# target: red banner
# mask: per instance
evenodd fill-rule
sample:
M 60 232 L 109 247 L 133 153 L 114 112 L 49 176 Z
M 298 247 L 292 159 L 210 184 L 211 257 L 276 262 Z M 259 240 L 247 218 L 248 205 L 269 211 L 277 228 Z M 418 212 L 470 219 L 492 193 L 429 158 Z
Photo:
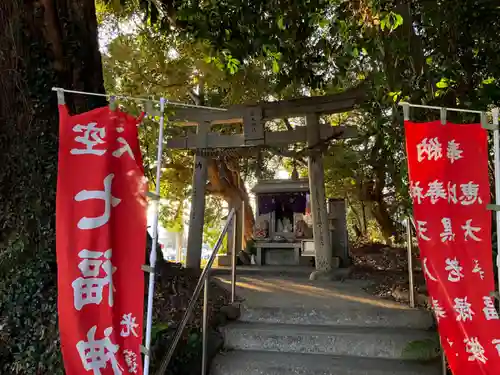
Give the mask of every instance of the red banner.
M 70 116 L 65 106 L 60 106 L 60 133 L 56 220 L 58 277 L 58 304 L 60 336 L 66 373 L 72 375 L 101 375 L 142 374 L 140 346 L 142 342 L 144 293 L 144 274 L 141 268 L 145 261 L 146 217 L 145 183 L 137 131 L 138 120 L 118 110 L 113 112 L 107 106 L 80 115 Z
M 491 237 L 491 214 L 486 207 L 490 200 L 490 190 L 488 172 L 488 151 L 486 131 L 478 124 L 461 125 L 448 123 L 444 125 L 438 121 L 426 123 L 405 122 L 411 196 L 413 201 L 414 216 L 423 267 L 433 308 L 437 321 L 442 344 L 454 375 L 500 374 L 500 322 L 491 293 L 494 289 L 493 261 Z

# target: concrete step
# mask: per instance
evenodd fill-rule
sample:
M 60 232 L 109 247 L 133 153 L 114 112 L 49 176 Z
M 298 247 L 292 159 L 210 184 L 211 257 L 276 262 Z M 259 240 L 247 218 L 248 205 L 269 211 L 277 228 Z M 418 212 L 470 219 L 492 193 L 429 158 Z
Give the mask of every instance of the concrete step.
M 226 349 L 249 350 L 260 350 L 277 352 L 300 353 L 318 353 L 336 355 L 381 358 L 401 359 L 403 350 L 410 342 L 432 337 L 432 332 L 410 329 L 393 328 L 334 326 L 277 324 L 253 323 L 240 322 L 229 325 L 223 328 Z
M 215 358 L 211 368 L 210 375 L 440 375 L 440 364 L 423 364 L 406 361 L 352 357 L 344 357 L 316 354 L 285 353 L 254 351 L 232 351 L 221 354 Z
M 285 307 L 255 306 L 242 306 L 241 321 L 248 322 L 278 324 L 286 324 L 344 326 L 375 327 L 409 328 L 427 330 L 433 326 L 433 319 L 430 313 L 421 310 L 413 309 L 401 310 L 385 308 L 347 308 L 343 309 L 325 308 Z

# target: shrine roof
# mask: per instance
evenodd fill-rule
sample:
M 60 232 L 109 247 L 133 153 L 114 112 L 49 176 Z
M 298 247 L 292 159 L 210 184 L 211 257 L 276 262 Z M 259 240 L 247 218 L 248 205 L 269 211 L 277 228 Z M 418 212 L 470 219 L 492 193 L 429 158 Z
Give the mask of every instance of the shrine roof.
M 309 183 L 308 179 L 299 179 L 295 180 L 289 179 L 275 179 L 271 180 L 266 180 L 260 181 L 253 187 L 252 192 L 256 194 L 283 193 L 305 192 L 309 192 Z

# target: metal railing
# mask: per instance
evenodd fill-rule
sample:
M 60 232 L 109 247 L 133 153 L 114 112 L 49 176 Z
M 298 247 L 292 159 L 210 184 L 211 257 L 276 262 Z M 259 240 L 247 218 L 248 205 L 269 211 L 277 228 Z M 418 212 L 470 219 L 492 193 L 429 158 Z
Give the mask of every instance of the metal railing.
M 409 303 L 411 308 L 415 308 L 415 290 L 414 283 L 413 260 L 413 229 L 417 234 L 417 229 L 415 224 L 411 216 L 408 216 L 406 223 L 407 239 L 407 253 L 408 259 L 409 293 Z M 441 369 L 442 375 L 447 375 L 447 361 L 445 353 L 443 348 L 441 344 L 441 363 L 442 367 Z
M 203 319 L 202 326 L 202 375 L 206 375 L 208 362 L 207 354 L 208 342 L 208 323 L 209 318 L 208 313 L 209 285 L 209 272 L 217 256 L 230 225 L 233 224 L 233 236 L 236 234 L 236 211 L 233 207 L 227 217 L 226 223 L 221 233 L 218 238 L 213 250 L 212 254 L 202 272 L 199 279 L 184 315 L 179 325 L 176 330 L 173 340 L 156 374 L 157 375 L 163 375 L 166 371 L 175 351 L 187 323 L 191 317 L 199 297 L 202 288 L 204 288 Z M 235 299 L 236 275 L 236 248 L 234 238 L 233 238 L 232 259 L 232 277 L 231 300 L 234 304 Z

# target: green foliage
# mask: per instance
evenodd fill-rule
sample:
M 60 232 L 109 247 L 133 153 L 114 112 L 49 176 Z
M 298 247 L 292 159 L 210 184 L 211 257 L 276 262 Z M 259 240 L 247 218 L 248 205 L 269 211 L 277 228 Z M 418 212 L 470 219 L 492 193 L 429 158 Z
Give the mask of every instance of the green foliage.
M 270 80 L 269 71 L 279 71 L 278 61 L 282 55 L 271 48 L 265 50 L 268 57 L 242 63 L 227 50 L 215 51 L 204 41 L 194 41 L 176 33 L 166 33 L 148 25 L 136 25 L 132 31 L 128 30 L 119 31 L 108 43 L 103 58 L 106 90 L 140 97 L 145 92 L 156 97 L 163 96 L 170 100 L 217 106 L 224 106 L 249 101 L 262 100 L 274 91 Z M 160 221 L 166 229 L 179 232 L 182 228 L 186 205 L 191 195 L 192 167 L 193 161 L 192 156 L 185 152 L 165 149 L 163 157 L 164 161 L 160 191 L 165 201 L 160 210 Z M 156 157 L 156 140 L 158 133 L 157 123 L 147 120 L 139 129 L 141 143 L 148 176 L 153 180 Z M 206 214 L 204 234 L 206 242 L 214 244 L 220 231 L 221 198 L 208 197 L 206 205 Z M 190 130 L 167 123 L 167 137 L 186 134 Z M 257 165 L 254 161 L 242 164 L 245 176 L 254 176 Z M 121 104 L 129 111 L 137 112 L 141 110 L 135 103 L 122 101 Z M 110 14 L 103 18 L 103 27 L 121 21 Z M 223 132 L 235 132 L 235 126 L 216 130 Z M 135 15 L 129 14 L 129 21 Z M 265 65 L 272 61 L 272 66 Z
M 392 12 L 382 13 L 381 15 L 382 17 L 380 21 L 380 27 L 382 31 L 388 30 L 391 32 L 393 31 L 403 24 L 403 18 L 402 16 L 391 11 Z
M 219 236 L 222 232 L 223 222 L 221 219 L 223 215 L 223 203 L 221 199 L 217 197 L 213 196 L 208 196 L 206 199 L 206 203 L 205 222 L 203 236 L 203 242 L 209 245 L 213 249 Z
M 402 354 L 403 358 L 408 359 L 422 361 L 431 361 L 436 359 L 440 357 L 441 353 L 441 349 L 439 337 L 437 334 L 434 337 L 422 340 L 418 340 L 410 342 L 403 350 Z
M 8 284 L 0 284 L 0 310 L 1 314 L 0 325 L 2 333 L 0 339 L 0 364 L 0 373 L 25 374 L 48 373 L 58 375 L 63 373 L 58 336 L 55 273 L 55 254 L 40 252 L 29 262 L 5 275 L 2 281 L 8 280 Z
M 218 70 L 229 70 L 232 75 L 236 66 L 227 64 L 226 57 L 237 59 L 239 71 L 244 71 L 254 64 L 260 64 L 268 70 L 263 82 L 270 83 L 273 97 L 279 98 L 290 94 L 297 95 L 306 91 L 316 94 L 335 92 L 352 86 L 369 77 L 368 100 L 353 116 L 349 123 L 361 130 L 358 143 L 345 143 L 333 150 L 327 168 L 330 193 L 335 196 L 348 197 L 354 208 L 361 200 L 365 202 L 370 216 L 377 221 L 386 240 L 397 233 L 398 222 L 409 210 L 402 124 L 397 104 L 400 100 L 444 106 L 460 106 L 478 109 L 500 100 L 500 86 L 496 77 L 500 76 L 497 35 L 500 30 L 499 9 L 492 3 L 469 0 L 459 7 L 451 0 L 436 2 L 415 1 L 410 4 L 370 0 L 361 2 L 335 1 L 284 2 L 280 1 L 239 1 L 200 3 L 187 2 L 169 3 L 163 16 L 154 6 L 148 8 L 148 19 L 167 33 L 192 43 L 202 41 Z M 417 121 L 438 117 L 435 113 L 417 110 L 412 115 Z M 472 121 L 472 118 L 457 114 L 453 121 Z
M 223 51 L 228 52 L 220 58 L 223 67 L 230 72 L 235 68 L 232 58 L 241 63 L 241 68 L 258 59 L 272 67 L 277 72 L 277 59 L 271 56 L 262 55 L 266 46 L 273 46 L 280 55 L 280 61 L 286 74 L 281 74 L 277 77 L 282 89 L 292 83 L 298 76 L 305 82 L 310 82 L 315 86 L 321 86 L 324 77 L 315 73 L 314 69 L 328 68 L 328 63 L 324 57 L 330 54 L 331 48 L 324 33 L 318 32 L 318 24 L 326 25 L 333 2 L 323 0 L 301 1 L 268 1 L 264 0 L 252 1 L 239 0 L 233 1 L 190 2 L 186 1 L 174 2 L 160 0 L 155 2 L 139 1 L 149 23 L 155 25 L 165 35 L 182 35 L 187 41 L 204 41 L 213 53 L 218 54 Z M 130 4 L 133 0 L 121 0 L 122 4 Z
M 169 329 L 170 327 L 170 325 L 166 323 L 157 323 L 152 325 L 151 333 L 151 337 L 155 338 L 156 336 L 157 338 L 158 334 Z
M 172 361 L 169 365 L 166 375 L 191 375 L 200 372 L 202 345 L 202 338 L 200 332 L 196 330 L 192 330 L 187 336 L 187 338 L 178 347 L 178 349 Z

